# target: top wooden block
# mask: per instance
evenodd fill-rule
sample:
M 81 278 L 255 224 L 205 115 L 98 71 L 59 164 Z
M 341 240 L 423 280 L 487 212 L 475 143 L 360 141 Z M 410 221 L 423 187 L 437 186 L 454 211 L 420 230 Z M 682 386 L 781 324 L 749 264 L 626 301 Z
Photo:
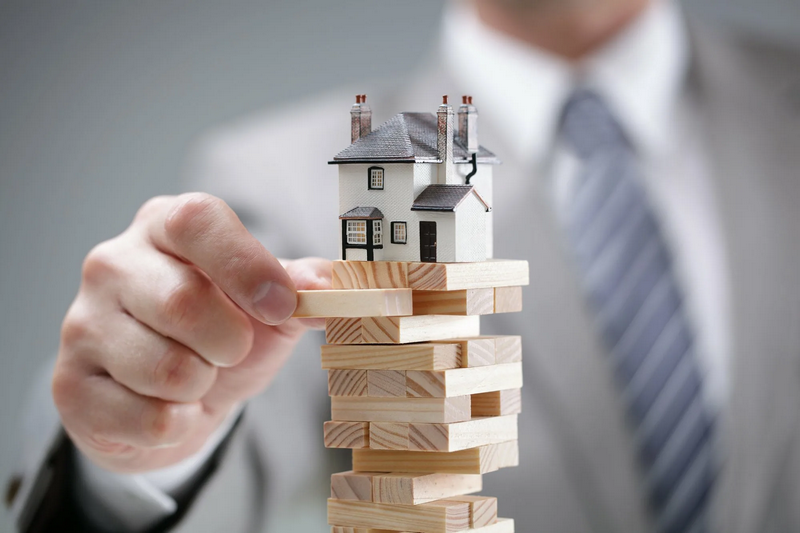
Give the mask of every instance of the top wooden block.
M 416 290 L 447 291 L 482 288 L 524 286 L 529 284 L 529 275 L 528 262 L 521 260 L 490 260 L 485 262 L 467 263 L 439 263 L 360 261 L 333 261 L 332 280 L 333 289 L 371 289 L 408 288 Z

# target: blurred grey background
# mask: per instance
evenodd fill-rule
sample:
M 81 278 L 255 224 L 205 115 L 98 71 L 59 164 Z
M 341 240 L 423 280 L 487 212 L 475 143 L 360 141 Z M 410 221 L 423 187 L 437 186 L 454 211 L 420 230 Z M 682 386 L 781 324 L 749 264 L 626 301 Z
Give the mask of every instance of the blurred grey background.
M 409 70 L 434 46 L 443 0 L 224 0 L 0 0 L 0 358 L 0 488 L 14 468 L 21 401 L 36 369 L 57 351 L 60 321 L 78 288 L 81 260 L 93 245 L 125 229 L 140 203 L 154 195 L 180 191 L 187 152 L 201 133 L 212 126 L 359 80 L 393 77 Z M 796 0 L 686 0 L 687 9 L 702 13 L 708 20 L 800 44 L 800 3 Z M 0 512 L 0 532 L 13 530 L 4 507 Z

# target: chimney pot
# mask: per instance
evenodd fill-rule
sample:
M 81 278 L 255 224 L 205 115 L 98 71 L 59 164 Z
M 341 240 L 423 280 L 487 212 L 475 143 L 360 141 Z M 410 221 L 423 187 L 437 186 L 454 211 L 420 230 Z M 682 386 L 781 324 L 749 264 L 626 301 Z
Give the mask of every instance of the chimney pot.
M 445 105 L 449 104 L 448 103 L 448 95 L 443 95 L 443 100 L 442 104 Z

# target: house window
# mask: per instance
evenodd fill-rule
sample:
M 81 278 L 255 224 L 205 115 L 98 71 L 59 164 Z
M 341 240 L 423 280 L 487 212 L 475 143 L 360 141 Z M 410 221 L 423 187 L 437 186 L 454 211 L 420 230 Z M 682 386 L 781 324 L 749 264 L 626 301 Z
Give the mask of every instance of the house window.
M 384 190 L 384 169 L 380 167 L 370 167 L 368 170 L 368 188 L 372 190 Z
M 382 220 L 373 220 L 373 245 L 377 246 L 382 244 Z
M 367 243 L 366 234 L 366 220 L 347 220 L 347 244 L 360 244 L 364 245 Z
M 407 222 L 391 222 L 392 232 L 392 243 L 397 244 L 407 244 Z

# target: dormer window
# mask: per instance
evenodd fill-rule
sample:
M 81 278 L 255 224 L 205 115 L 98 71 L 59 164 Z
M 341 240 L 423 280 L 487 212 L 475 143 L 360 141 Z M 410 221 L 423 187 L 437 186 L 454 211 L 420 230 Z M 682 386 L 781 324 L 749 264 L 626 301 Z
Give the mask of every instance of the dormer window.
M 368 170 L 368 189 L 373 190 L 384 190 L 384 169 L 381 167 L 370 167 Z

